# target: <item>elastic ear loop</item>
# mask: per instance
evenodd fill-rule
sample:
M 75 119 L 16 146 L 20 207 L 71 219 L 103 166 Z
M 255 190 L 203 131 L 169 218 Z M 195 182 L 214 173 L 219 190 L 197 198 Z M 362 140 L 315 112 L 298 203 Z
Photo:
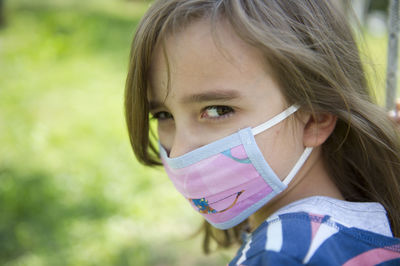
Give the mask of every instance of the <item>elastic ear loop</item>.
M 256 127 L 252 128 L 252 131 L 253 135 L 256 135 L 270 128 L 279 123 L 295 112 L 299 109 L 299 106 L 297 105 L 293 105 L 291 106 L 282 112 L 277 115 L 266 122 Z
M 254 136 L 270 128 L 279 123 L 295 112 L 299 109 L 299 105 L 293 105 L 288 108 L 274 117 L 268 121 L 256 127 L 252 128 L 252 132 Z M 312 147 L 306 147 L 304 151 L 292 169 L 287 176 L 282 182 L 286 185 L 288 185 L 292 180 L 301 168 L 305 162 L 307 160 L 313 149 Z
M 312 147 L 306 147 L 304 151 L 299 159 L 296 163 L 295 165 L 287 176 L 282 182 L 286 185 L 288 185 L 292 180 L 301 168 L 305 162 L 307 160 L 313 149 Z

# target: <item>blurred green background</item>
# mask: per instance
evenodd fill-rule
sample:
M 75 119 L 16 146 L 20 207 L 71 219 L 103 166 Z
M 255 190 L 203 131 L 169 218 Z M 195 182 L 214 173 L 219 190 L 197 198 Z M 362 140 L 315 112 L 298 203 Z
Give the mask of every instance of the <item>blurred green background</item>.
M 5 0 L 5 13 L 6 24 L 0 31 L 0 265 L 225 265 L 235 251 L 217 252 L 210 256 L 203 256 L 201 249 L 201 236 L 191 237 L 201 225 L 201 218 L 191 210 L 186 201 L 178 195 L 162 170 L 148 169 L 136 163 L 130 147 L 123 117 L 123 95 L 130 45 L 136 25 L 149 5 L 147 1 L 101 0 L 34 0 Z M 368 71 L 382 103 L 384 92 L 383 77 L 386 59 L 386 36 L 366 34 L 368 49 L 363 48 L 363 54 L 372 56 L 368 64 L 376 68 L 376 72 Z

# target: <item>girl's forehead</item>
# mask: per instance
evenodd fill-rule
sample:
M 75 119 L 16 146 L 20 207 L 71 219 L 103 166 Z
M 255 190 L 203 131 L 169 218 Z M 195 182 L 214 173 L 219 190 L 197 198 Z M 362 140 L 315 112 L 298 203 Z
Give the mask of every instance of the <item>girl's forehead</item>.
M 213 29 L 209 20 L 200 20 L 189 25 L 184 29 L 177 33 L 167 36 L 156 48 L 153 53 L 150 75 L 150 86 L 149 97 L 152 98 L 156 97 L 160 99 L 168 95 L 173 96 L 179 95 L 183 96 L 188 93 L 192 93 L 192 90 L 198 91 L 225 88 L 241 88 L 249 86 L 257 80 L 268 74 L 266 64 L 260 51 L 246 43 L 238 37 L 228 23 L 220 22 Z

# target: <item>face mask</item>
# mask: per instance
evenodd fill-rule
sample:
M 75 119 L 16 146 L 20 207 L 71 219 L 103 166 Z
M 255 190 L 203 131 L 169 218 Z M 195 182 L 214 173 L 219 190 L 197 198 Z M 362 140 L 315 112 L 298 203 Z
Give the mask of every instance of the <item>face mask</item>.
M 285 189 L 310 155 L 312 148 L 306 148 L 303 153 L 286 178 L 282 182 L 265 160 L 256 143 L 254 136 L 272 127 L 297 111 L 298 106 L 292 106 L 265 123 L 253 128 L 246 128 L 228 136 L 175 158 L 169 158 L 165 149 L 160 145 L 160 155 L 166 171 L 176 188 L 207 221 L 218 229 L 227 229 L 239 224 Z

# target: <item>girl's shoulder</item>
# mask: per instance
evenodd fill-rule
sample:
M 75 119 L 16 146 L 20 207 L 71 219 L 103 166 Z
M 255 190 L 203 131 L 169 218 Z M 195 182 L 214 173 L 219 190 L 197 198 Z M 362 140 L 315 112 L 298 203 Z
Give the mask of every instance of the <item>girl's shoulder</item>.
M 383 226 L 371 229 L 364 225 L 369 223 L 376 224 L 376 220 L 381 223 L 387 223 L 387 218 L 383 219 L 378 214 L 384 210 L 377 204 L 366 203 L 365 207 L 360 204 L 345 204 L 329 198 L 319 197 L 313 197 L 299 205 L 299 202 L 280 210 L 263 223 L 259 228 L 250 235 L 245 243 L 238 252 L 236 257 L 231 261 L 230 265 L 298 265 L 306 264 L 327 265 L 400 265 L 400 239 L 393 237 L 389 229 Z M 326 200 L 340 205 L 339 209 L 344 207 L 351 218 L 344 221 L 347 222 L 351 221 L 353 217 L 358 215 L 360 220 L 365 220 L 355 225 L 342 223 L 343 218 L 339 215 L 337 220 L 333 215 L 301 211 L 290 212 L 303 204 L 307 210 L 307 204 L 319 201 L 325 208 Z M 360 210 L 366 208 L 369 216 Z M 318 211 L 318 207 L 313 209 Z

